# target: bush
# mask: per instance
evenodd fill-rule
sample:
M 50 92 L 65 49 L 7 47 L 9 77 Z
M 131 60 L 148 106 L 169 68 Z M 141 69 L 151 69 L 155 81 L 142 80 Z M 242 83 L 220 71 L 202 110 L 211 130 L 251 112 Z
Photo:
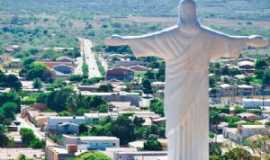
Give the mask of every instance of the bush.
M 144 150 L 153 151 L 158 151 L 162 150 L 162 147 L 160 142 L 158 141 L 157 136 L 153 135 L 150 135 L 146 142 L 144 144 Z
M 111 158 L 110 158 L 104 154 L 100 152 L 88 152 L 84 153 L 79 156 L 73 159 L 76 160 L 111 160 Z

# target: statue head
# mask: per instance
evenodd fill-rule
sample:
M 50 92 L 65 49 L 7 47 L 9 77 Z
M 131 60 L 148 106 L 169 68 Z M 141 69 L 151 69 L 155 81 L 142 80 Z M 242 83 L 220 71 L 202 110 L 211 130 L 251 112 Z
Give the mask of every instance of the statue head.
M 196 4 L 193 0 L 182 0 L 179 4 L 178 9 L 179 13 L 177 14 L 179 14 L 178 25 L 197 25 L 198 23 L 197 17 Z

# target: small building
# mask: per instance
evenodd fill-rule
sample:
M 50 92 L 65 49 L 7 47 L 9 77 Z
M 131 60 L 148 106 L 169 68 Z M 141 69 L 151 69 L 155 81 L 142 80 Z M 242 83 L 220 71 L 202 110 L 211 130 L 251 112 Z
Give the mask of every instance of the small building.
M 268 128 L 264 125 L 240 125 L 236 128 L 224 128 L 223 132 L 223 136 L 226 138 L 228 138 L 233 141 L 237 143 L 242 143 L 245 138 L 250 137 L 256 135 L 269 135 L 270 133 L 270 129 Z
M 114 160 L 168 160 L 167 156 L 167 152 L 163 151 L 138 151 L 134 148 L 108 148 L 105 153 Z
M 252 113 L 241 113 L 237 115 L 243 120 L 248 121 L 254 121 L 258 119 L 258 116 L 256 114 Z
M 67 56 L 63 56 L 59 57 L 55 60 L 58 62 L 69 62 L 73 63 L 73 59 Z
M 67 145 L 73 144 L 77 145 L 79 150 L 106 150 L 106 148 L 115 148 L 120 147 L 120 142 L 119 138 L 114 137 L 96 136 L 89 136 L 79 137 L 75 136 L 63 135 L 64 139 L 63 142 L 65 146 L 69 146 Z
M 130 102 L 130 105 L 134 106 L 139 107 L 139 106 L 141 99 L 140 95 L 139 93 L 121 92 L 108 92 L 104 93 L 100 92 L 94 92 L 82 91 L 81 93 L 82 95 L 91 96 L 99 96 L 103 98 L 105 100 L 109 102 Z
M 153 89 L 160 90 L 164 90 L 165 86 L 165 82 L 161 82 L 155 81 L 157 82 L 152 82 L 151 85 L 153 88 Z
M 69 132 L 74 131 L 76 134 L 78 131 L 78 126 L 86 122 L 86 120 L 84 116 L 77 116 L 71 117 L 73 116 L 64 117 L 56 116 L 52 116 L 48 118 L 48 121 L 47 130 L 53 132 L 60 132 L 60 133 L 64 132 Z M 77 128 L 77 132 L 76 130 Z
M 250 96 L 255 95 L 256 91 L 256 88 L 254 86 L 248 85 L 238 85 L 237 88 L 237 95 L 242 96 Z
M 270 106 L 270 99 L 252 99 L 244 98 L 242 102 L 242 103 L 244 107 L 244 108 L 251 109 L 258 109 L 265 106 Z
M 150 69 L 146 67 L 141 65 L 137 65 L 133 66 L 130 66 L 129 69 L 133 70 L 135 72 L 145 72 L 149 70 Z
M 235 89 L 232 85 L 228 84 L 221 84 L 220 87 L 220 92 L 221 96 L 226 97 L 233 96 L 237 93 L 235 93 Z
M 75 145 L 71 145 L 67 146 L 67 148 L 62 147 L 58 146 L 50 146 L 46 147 L 46 156 L 48 160 L 65 160 L 74 158 L 77 151 L 77 146 Z
M 127 68 L 120 67 L 118 68 L 114 68 L 107 71 L 106 76 L 106 80 L 112 80 L 116 79 L 114 80 L 127 81 L 132 81 L 134 78 L 134 72 L 131 70 Z

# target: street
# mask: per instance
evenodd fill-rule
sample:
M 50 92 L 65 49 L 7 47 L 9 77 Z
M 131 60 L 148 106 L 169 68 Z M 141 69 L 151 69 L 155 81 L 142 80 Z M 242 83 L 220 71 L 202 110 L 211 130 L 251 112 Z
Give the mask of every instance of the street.
M 83 59 L 85 56 L 85 62 L 88 66 L 89 72 L 89 76 L 87 77 L 92 78 L 97 77 L 101 77 L 101 74 L 98 68 L 97 62 L 96 59 L 95 54 L 91 49 L 93 45 L 91 40 L 87 39 L 79 38 L 80 43 L 81 57 L 77 58 L 77 66 L 75 70 L 75 74 L 77 74 L 82 75 L 82 71 Z

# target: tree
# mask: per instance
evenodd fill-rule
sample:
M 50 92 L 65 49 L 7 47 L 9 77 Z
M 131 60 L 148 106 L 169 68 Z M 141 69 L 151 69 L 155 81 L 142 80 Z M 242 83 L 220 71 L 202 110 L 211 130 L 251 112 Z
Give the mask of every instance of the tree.
M 144 93 L 148 94 L 152 94 L 153 92 L 152 86 L 151 85 L 151 81 L 147 79 L 145 79 L 142 81 L 142 85 Z
M 151 99 L 150 106 L 150 110 L 162 116 L 164 116 L 164 105 L 162 100 L 156 98 L 152 100 Z
M 253 158 L 249 152 L 241 148 L 235 148 L 231 150 L 230 151 L 225 153 L 223 157 L 225 158 L 223 159 L 234 160 L 253 160 Z
M 43 148 L 45 146 L 45 142 L 40 140 L 36 137 L 31 129 L 27 128 L 21 128 L 20 133 L 20 134 L 22 138 L 22 142 L 25 147 L 30 147 L 36 149 Z
M 86 78 L 88 78 L 89 74 L 89 68 L 87 64 L 85 63 L 83 63 L 82 68 L 83 77 Z
M 111 158 L 110 158 L 104 154 L 100 152 L 86 152 L 82 154 L 75 158 L 73 159 L 76 160 L 111 160 Z
M 13 89 L 17 91 L 21 89 L 22 85 L 20 81 L 17 77 L 18 76 L 12 75 L 5 75 L 1 70 L 0 72 L 0 86 L 4 87 L 8 87 Z
M 4 103 L 0 109 L 0 114 L 5 118 L 2 121 L 2 123 L 8 124 L 12 122 L 11 121 L 15 119 L 15 114 L 17 110 L 18 107 L 16 103 L 12 102 L 6 102 L 5 105 Z
M 21 138 L 22 136 L 22 141 L 23 145 L 27 146 L 27 147 L 31 145 L 32 141 L 36 138 L 32 130 L 28 128 L 21 128 L 20 132 Z
M 96 90 L 99 92 L 112 92 L 113 90 L 113 86 L 111 84 L 107 84 L 105 85 L 100 85 L 98 89 Z
M 0 147 L 6 147 L 8 145 L 9 141 L 8 137 L 5 135 L 6 131 L 6 126 L 2 124 L 0 124 Z
M 18 76 L 12 75 L 7 75 L 5 79 L 6 86 L 11 88 L 17 91 L 18 89 L 19 91 L 22 87 L 22 85 L 20 81 L 17 77 Z
M 79 133 L 82 134 L 88 133 L 88 129 L 89 129 L 87 125 L 83 124 L 82 123 L 79 127 Z
M 262 78 L 263 82 L 263 85 L 269 85 L 270 83 L 270 69 L 267 69 L 264 73 L 263 80 Z
M 160 142 L 158 141 L 157 136 L 153 135 L 150 135 L 146 141 L 145 143 L 144 141 L 144 150 L 153 151 L 158 151 L 162 150 L 162 147 Z
M 26 77 L 28 80 L 32 80 L 38 78 L 42 80 L 43 81 L 48 82 L 52 80 L 52 75 L 51 73 L 46 66 L 46 65 L 43 64 L 38 62 L 36 62 L 32 63 L 29 67 L 27 71 L 26 69 Z
M 35 78 L 37 79 L 34 79 L 33 84 L 33 88 L 37 89 L 41 89 L 42 87 L 42 82 L 39 78 Z
M 130 120 L 130 115 L 122 115 L 118 117 L 117 120 L 112 122 L 112 126 L 111 130 L 112 134 L 120 139 L 121 144 L 126 145 L 124 144 L 128 144 L 131 141 L 135 139 L 134 128 L 135 127 L 131 119 Z

